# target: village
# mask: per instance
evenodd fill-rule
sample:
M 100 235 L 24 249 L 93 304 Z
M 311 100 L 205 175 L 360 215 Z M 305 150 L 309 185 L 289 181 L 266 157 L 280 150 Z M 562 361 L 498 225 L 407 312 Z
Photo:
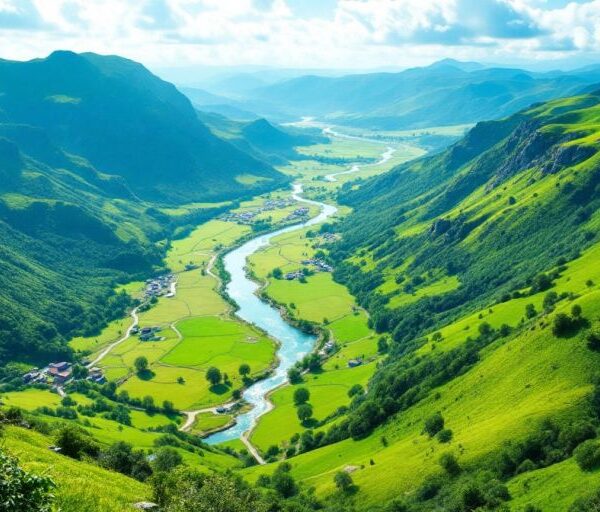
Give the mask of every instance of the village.
M 144 295 L 146 299 L 163 295 L 168 298 L 174 297 L 176 293 L 176 277 L 172 274 L 167 274 L 146 280 L 146 285 Z
M 303 265 L 315 267 L 317 271 L 326 272 L 333 272 L 333 267 L 324 261 L 320 259 L 306 259 L 301 262 Z M 295 271 L 286 273 L 283 277 L 287 280 L 303 279 L 306 276 L 305 269 L 300 269 Z
M 29 385 L 42 384 L 60 386 L 72 379 L 77 380 L 85 380 L 99 384 L 104 384 L 106 379 L 101 368 L 95 367 L 90 368 L 82 367 L 78 367 L 78 373 L 74 374 L 74 367 L 71 363 L 63 361 L 52 363 L 43 368 L 34 368 L 30 370 L 22 376 L 23 383 Z
M 256 209 L 238 213 L 234 212 L 228 212 L 220 217 L 221 220 L 233 222 L 246 225 L 251 224 L 255 217 L 264 212 L 286 208 L 295 204 L 295 201 L 290 199 L 267 199 L 262 206 Z M 301 219 L 307 217 L 309 213 L 309 208 L 305 207 L 301 207 L 296 209 L 283 220 L 289 221 Z

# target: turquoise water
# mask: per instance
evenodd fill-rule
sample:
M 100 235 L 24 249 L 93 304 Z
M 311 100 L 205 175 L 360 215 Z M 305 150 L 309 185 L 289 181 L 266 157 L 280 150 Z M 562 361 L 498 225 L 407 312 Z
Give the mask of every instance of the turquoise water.
M 320 214 L 304 223 L 291 226 L 256 237 L 228 253 L 224 257 L 224 265 L 231 277 L 226 289 L 230 297 L 234 299 L 239 307 L 236 315 L 245 321 L 257 325 L 280 343 L 278 351 L 279 365 L 271 376 L 250 386 L 243 394 L 244 399 L 253 406 L 251 410 L 238 416 L 236 424 L 230 428 L 207 437 L 204 441 L 213 444 L 240 438 L 242 434 L 252 429 L 258 418 L 271 408 L 266 396 L 269 392 L 286 381 L 288 369 L 312 350 L 316 340 L 314 336 L 306 334 L 284 321 L 278 309 L 261 300 L 256 294 L 260 285 L 247 277 L 245 269 L 247 258 L 262 247 L 267 246 L 273 237 L 322 222 L 337 211 L 337 207 L 301 198 L 302 188 L 300 184 L 294 184 L 292 195 L 295 200 L 320 206 L 321 210 Z

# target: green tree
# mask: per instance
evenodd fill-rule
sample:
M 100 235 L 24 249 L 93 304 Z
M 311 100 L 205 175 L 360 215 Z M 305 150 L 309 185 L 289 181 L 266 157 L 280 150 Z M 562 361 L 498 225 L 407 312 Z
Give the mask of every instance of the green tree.
M 280 464 L 272 476 L 271 481 L 274 489 L 284 498 L 289 498 L 298 494 L 298 486 L 289 472 L 290 468 L 289 464 L 284 462 Z
M 575 319 L 579 319 L 581 317 L 582 311 L 582 307 L 578 304 L 574 304 L 571 309 L 571 314 Z
M 163 400 L 162 408 L 165 414 L 170 415 L 175 414 L 177 411 L 172 401 L 165 400 L 164 402 Z
M 338 471 L 334 477 L 334 482 L 336 486 L 340 491 L 345 492 L 350 491 L 353 487 L 353 481 L 351 477 L 348 472 L 344 471 Z
M 582 443 L 574 450 L 573 454 L 577 463 L 582 470 L 586 471 L 590 471 L 600 467 L 600 443 L 596 440 L 587 440 Z
M 455 476 L 459 474 L 461 470 L 460 466 L 455 456 L 451 453 L 445 453 L 440 457 L 439 462 L 440 466 L 451 476 Z
M 430 438 L 433 437 L 444 428 L 445 421 L 440 412 L 436 412 L 425 420 L 424 428 L 424 432 L 428 434 Z
M 17 459 L 0 450 L 0 511 L 51 512 L 54 498 L 52 491 L 56 486 L 50 477 L 35 474 L 22 469 L 18 464 Z
M 531 304 L 527 304 L 525 308 L 525 312 L 526 318 L 531 319 L 538 315 L 534 305 L 534 304 L 529 303 Z
M 365 391 L 362 385 L 358 383 L 356 383 L 348 390 L 347 394 L 349 398 L 352 398 L 356 396 L 364 395 Z
M 297 413 L 298 419 L 302 422 L 304 422 L 311 418 L 313 413 L 313 409 L 311 405 L 306 403 L 301 405 L 297 408 Z
M 573 322 L 571 318 L 567 314 L 563 313 L 559 313 L 554 316 L 552 331 L 555 336 L 563 336 L 571 330 L 573 326 Z
M 298 383 L 302 381 L 302 375 L 299 369 L 295 367 L 293 367 L 289 369 L 287 373 L 289 382 L 293 384 L 294 384 Z
M 273 269 L 272 274 L 275 279 L 281 279 L 283 274 L 281 268 L 277 267 Z
M 300 405 L 306 403 L 310 398 L 310 393 L 307 388 L 301 387 L 296 389 L 293 396 L 294 402 L 296 405 Z
M 147 371 L 148 369 L 149 364 L 147 358 L 144 356 L 140 356 L 135 359 L 134 364 L 135 369 L 138 374 Z
M 251 369 L 249 365 L 245 363 L 244 363 L 242 364 L 241 364 L 238 371 L 239 371 L 239 373 L 242 377 L 246 377 L 251 373 Z
M 173 448 L 168 446 L 165 446 L 160 448 L 155 452 L 153 461 L 152 462 L 152 466 L 155 471 L 171 471 L 183 463 L 182 457 L 178 451 Z
M 75 425 L 68 424 L 61 427 L 56 436 L 55 443 L 61 450 L 62 454 L 72 458 L 78 459 L 85 455 L 96 456 L 99 451 L 98 446 L 88 432 L 82 428 Z
M 206 379 L 210 382 L 212 386 L 215 386 L 221 382 L 222 377 L 221 373 L 219 369 L 215 367 L 211 367 L 207 370 L 206 375 Z

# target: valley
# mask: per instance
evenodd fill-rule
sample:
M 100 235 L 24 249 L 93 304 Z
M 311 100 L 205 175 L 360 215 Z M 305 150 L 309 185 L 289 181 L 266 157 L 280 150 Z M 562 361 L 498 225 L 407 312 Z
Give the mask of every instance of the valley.
M 600 484 L 600 92 L 580 91 L 596 78 L 597 69 L 542 74 L 448 62 L 399 73 L 296 78 L 249 92 L 235 105 L 277 110 L 281 125 L 263 118 L 235 119 L 195 109 L 188 97 L 138 64 L 118 57 L 56 52 L 47 58 L 21 63 L 3 60 L 0 97 L 0 279 L 0 304 L 7 304 L 0 321 L 0 463 L 46 477 L 52 505 L 35 512 L 125 511 L 150 505 L 166 512 L 205 510 L 241 512 L 584 512 L 597 506 Z M 91 118 L 116 121 L 109 135 L 87 125 Z M 42 91 L 21 81 L 31 75 L 47 78 Z M 69 72 L 69 81 L 57 78 L 55 70 Z

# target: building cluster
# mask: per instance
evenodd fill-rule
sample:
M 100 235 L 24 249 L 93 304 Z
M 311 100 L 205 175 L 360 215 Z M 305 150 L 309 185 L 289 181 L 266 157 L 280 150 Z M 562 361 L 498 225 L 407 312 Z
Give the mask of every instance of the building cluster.
M 320 259 L 305 259 L 307 260 L 302 260 L 302 264 L 305 265 L 309 266 L 310 265 L 316 267 L 317 270 L 324 272 L 331 272 L 333 271 L 333 267 L 324 261 Z
M 287 221 L 302 219 L 308 217 L 309 213 L 309 208 L 305 207 L 301 207 L 296 209 L 285 218 L 286 222 Z
M 61 385 L 65 383 L 73 377 L 73 367 L 71 363 L 63 362 L 50 363 L 46 368 L 33 368 L 22 376 L 24 384 L 48 384 Z M 94 367 L 88 370 L 86 380 L 100 384 L 106 383 L 106 379 L 101 368 Z
M 323 234 L 323 237 L 324 241 L 328 242 L 332 242 L 338 239 L 340 237 L 336 234 L 328 232 L 327 232 Z
M 174 274 L 168 274 L 146 280 L 145 296 L 148 298 L 160 296 L 173 297 L 175 296 L 175 285 L 176 283 Z
M 256 209 L 242 212 L 240 213 L 230 212 L 223 214 L 220 218 L 222 220 L 234 222 L 241 224 L 250 224 L 257 215 L 264 212 L 271 211 L 288 207 L 295 203 L 290 199 L 269 199 L 264 202 L 262 206 Z
M 136 326 L 131 329 L 131 334 L 135 335 L 139 335 L 140 341 L 162 341 L 164 338 L 157 335 L 157 333 L 162 329 L 159 327 L 146 327 L 140 328 Z

